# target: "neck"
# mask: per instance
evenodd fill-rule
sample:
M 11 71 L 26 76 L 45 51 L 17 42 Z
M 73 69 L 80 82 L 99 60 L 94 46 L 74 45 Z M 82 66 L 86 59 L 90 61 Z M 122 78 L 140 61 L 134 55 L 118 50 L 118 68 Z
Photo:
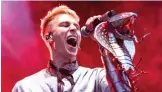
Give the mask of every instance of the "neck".
M 51 57 L 52 63 L 56 66 L 58 67 L 56 68 L 61 68 L 62 67 L 66 64 L 69 64 L 76 60 L 76 57 L 72 56 L 74 57 L 64 57 L 64 56 L 60 54 L 55 52 Z

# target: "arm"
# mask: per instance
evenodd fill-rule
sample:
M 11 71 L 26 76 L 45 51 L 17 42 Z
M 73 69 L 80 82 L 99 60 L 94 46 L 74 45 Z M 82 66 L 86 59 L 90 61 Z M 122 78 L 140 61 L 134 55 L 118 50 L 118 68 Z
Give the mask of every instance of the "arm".
M 118 69 L 117 68 L 112 59 L 114 59 L 110 56 L 112 55 L 106 55 L 107 52 L 106 52 L 104 48 L 101 48 L 100 51 L 102 52 L 102 56 L 101 57 L 104 64 L 106 70 L 106 74 L 107 82 L 112 85 L 112 90 L 116 92 L 132 92 L 133 90 L 132 86 L 131 88 L 132 84 L 131 86 L 130 81 L 128 78 L 128 74 L 127 76 L 126 72 L 123 71 Z

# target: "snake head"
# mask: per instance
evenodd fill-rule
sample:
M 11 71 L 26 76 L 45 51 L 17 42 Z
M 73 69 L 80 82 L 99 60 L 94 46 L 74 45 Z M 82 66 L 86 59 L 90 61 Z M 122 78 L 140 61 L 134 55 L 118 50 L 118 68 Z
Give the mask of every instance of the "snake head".
M 114 30 L 115 28 L 114 34 L 115 32 L 116 37 L 124 40 L 132 40 L 134 37 L 134 33 L 133 26 L 135 22 L 137 19 L 137 14 L 132 12 L 126 12 L 122 13 L 115 15 L 110 18 L 109 22 L 112 26 Z

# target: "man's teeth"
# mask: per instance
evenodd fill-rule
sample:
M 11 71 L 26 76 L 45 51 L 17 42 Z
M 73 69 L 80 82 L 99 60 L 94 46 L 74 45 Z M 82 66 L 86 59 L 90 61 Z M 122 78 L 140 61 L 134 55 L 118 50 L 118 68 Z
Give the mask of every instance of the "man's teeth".
M 80 48 L 80 45 L 78 44 L 77 43 L 77 48 L 81 49 Z
M 67 40 L 72 39 L 78 40 L 77 39 L 77 38 L 73 36 L 70 37 L 69 36 Z

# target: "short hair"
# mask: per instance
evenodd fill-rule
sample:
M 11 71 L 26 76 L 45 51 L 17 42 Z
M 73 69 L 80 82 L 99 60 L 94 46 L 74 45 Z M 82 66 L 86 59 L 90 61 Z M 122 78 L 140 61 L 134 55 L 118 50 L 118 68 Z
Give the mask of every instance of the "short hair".
M 50 11 L 48 11 L 47 15 L 42 19 L 41 20 L 41 26 L 40 24 L 41 31 L 41 35 L 43 39 L 44 37 L 44 36 L 46 28 L 51 20 L 54 19 L 55 16 L 59 14 L 68 14 L 72 16 L 79 22 L 80 18 L 79 17 L 74 10 L 71 9 L 65 5 L 61 5 L 57 7 L 55 7 Z

